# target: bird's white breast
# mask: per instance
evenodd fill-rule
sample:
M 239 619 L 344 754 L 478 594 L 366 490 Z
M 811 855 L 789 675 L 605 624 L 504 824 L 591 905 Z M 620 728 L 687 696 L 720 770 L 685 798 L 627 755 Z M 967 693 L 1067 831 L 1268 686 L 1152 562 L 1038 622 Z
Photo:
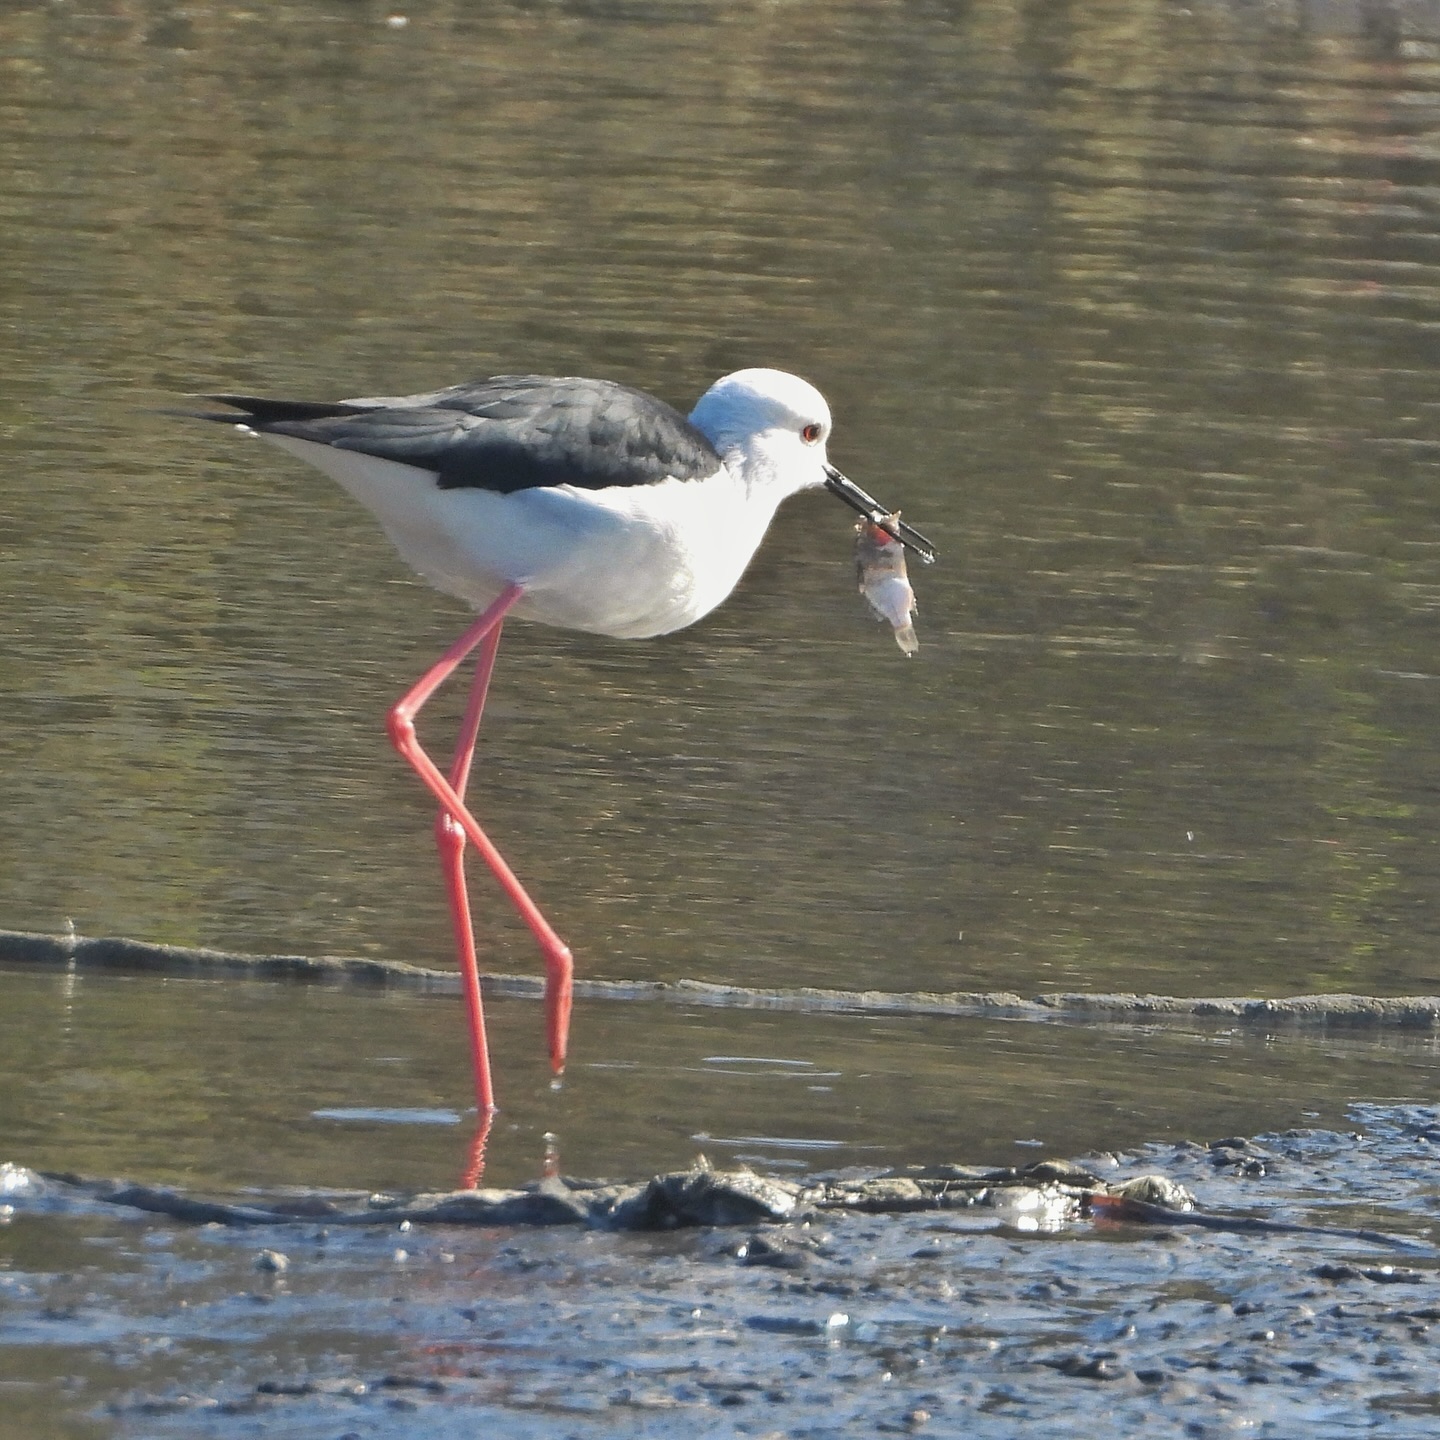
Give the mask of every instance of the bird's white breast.
M 683 628 L 719 605 L 735 586 L 762 539 L 780 497 L 763 487 L 748 487 L 725 467 L 707 479 L 588 490 L 570 486 L 542 487 L 501 494 L 477 488 L 441 489 L 431 471 L 290 436 L 265 436 L 326 473 L 374 514 L 406 562 L 436 587 L 483 609 L 509 584 L 520 584 L 526 593 L 513 612 L 519 618 L 621 638 L 643 638 Z

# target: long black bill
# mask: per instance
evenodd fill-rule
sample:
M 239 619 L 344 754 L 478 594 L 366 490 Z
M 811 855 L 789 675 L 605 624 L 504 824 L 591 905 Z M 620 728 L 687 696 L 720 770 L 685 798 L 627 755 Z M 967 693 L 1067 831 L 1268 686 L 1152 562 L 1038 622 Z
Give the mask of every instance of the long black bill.
M 834 467 L 826 464 L 825 487 L 868 521 L 898 541 L 927 564 L 933 563 L 936 557 L 933 545 L 919 532 L 903 521 L 891 522 L 889 517 L 892 513 Z

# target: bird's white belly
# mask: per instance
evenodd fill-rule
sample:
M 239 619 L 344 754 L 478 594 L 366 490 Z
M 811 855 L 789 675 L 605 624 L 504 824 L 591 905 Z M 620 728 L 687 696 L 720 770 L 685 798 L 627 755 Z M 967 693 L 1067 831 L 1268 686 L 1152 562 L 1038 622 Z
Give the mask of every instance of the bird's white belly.
M 504 495 L 476 488 L 440 489 L 430 471 L 289 436 L 266 437 L 328 474 L 375 514 L 404 560 L 436 587 L 482 609 L 513 583 L 526 591 L 512 613 L 519 618 L 621 638 L 643 638 L 684 628 L 714 608 L 731 592 L 758 546 L 775 508 L 773 500 L 752 497 L 726 470 L 704 481 L 667 480 L 656 484 L 595 491 L 563 486 L 523 490 Z

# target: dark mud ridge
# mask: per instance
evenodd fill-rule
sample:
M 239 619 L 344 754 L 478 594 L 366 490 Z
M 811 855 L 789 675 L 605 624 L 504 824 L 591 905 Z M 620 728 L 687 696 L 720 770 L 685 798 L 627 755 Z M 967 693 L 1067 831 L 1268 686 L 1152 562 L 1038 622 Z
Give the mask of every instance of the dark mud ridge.
M 1362 1433 L 1417 1440 L 1440 1431 L 1440 1266 L 1435 1239 L 1440 1109 L 1414 1105 L 1357 1105 L 1351 1132 L 1302 1130 L 983 1171 L 957 1166 L 781 1180 L 704 1168 L 631 1185 L 553 1180 L 515 1191 L 403 1197 L 289 1192 L 201 1202 L 168 1190 L 0 1168 L 0 1355 L 10 1367 L 3 1412 L 16 1435 L 412 1440 L 470 1437 L 824 1437 L 895 1433 L 1000 1439 L 1043 1425 L 1054 1435 L 1342 1437 Z
M 1077 1163 L 1049 1160 L 1019 1168 L 985 1169 L 955 1165 L 817 1176 L 804 1181 L 766 1177 L 746 1168 L 719 1172 L 703 1161 L 691 1169 L 632 1183 L 552 1177 L 518 1189 L 474 1189 L 403 1196 L 382 1193 L 282 1192 L 268 1197 L 251 1192 L 242 1202 L 198 1198 L 170 1188 L 33 1170 L 0 1162 L 0 1195 L 60 1209 L 91 1202 L 162 1215 L 190 1224 L 249 1226 L 310 1225 L 344 1226 L 445 1225 L 520 1226 L 582 1225 L 610 1230 L 646 1231 L 815 1221 L 832 1212 L 882 1214 L 979 1209 L 1002 1216 L 1019 1230 L 1054 1230 L 1080 1217 L 1248 1233 L 1310 1233 L 1383 1246 L 1425 1250 L 1425 1245 L 1371 1229 L 1312 1225 L 1247 1216 L 1201 1213 L 1185 1187 L 1157 1173 L 1108 1182 Z M 1214 1163 L 1263 1168 L 1262 1154 L 1243 1139 L 1227 1139 L 1208 1147 Z M 771 1244 L 762 1251 L 768 1257 L 783 1253 Z
M 576 1000 L 640 1001 L 789 1011 L 932 1015 L 1120 1023 L 1220 1019 L 1260 1025 L 1440 1029 L 1440 996 L 1380 997 L 1347 993 L 1268 998 L 1244 997 L 1180 997 L 1136 994 L 1048 993 L 1029 998 L 1007 992 L 913 992 L 847 991 L 808 987 L 783 990 L 684 981 L 575 981 Z M 393 987 L 458 994 L 458 975 L 402 962 L 343 957 L 239 954 L 126 939 L 46 935 L 0 930 L 0 963 L 103 972 L 160 974 Z M 482 980 L 486 994 L 540 999 L 543 987 L 539 977 L 487 974 Z

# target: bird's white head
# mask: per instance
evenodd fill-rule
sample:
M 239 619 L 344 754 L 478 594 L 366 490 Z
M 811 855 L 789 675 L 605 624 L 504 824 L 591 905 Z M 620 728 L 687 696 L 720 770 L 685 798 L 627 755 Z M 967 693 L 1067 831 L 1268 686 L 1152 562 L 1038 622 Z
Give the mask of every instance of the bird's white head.
M 831 431 L 831 414 L 825 399 L 815 387 L 797 376 L 773 369 L 753 368 L 730 373 L 711 386 L 692 410 L 689 421 L 707 437 L 732 469 L 740 469 L 747 482 L 774 486 L 785 494 L 827 483 L 826 445 Z
M 688 419 L 716 448 L 729 472 L 744 485 L 753 509 L 766 511 L 766 521 L 781 499 L 800 490 L 823 486 L 857 513 L 901 543 L 927 563 L 935 559 L 933 547 L 926 538 L 831 465 L 825 452 L 831 429 L 831 414 L 825 399 L 813 385 L 791 374 L 771 369 L 755 368 L 734 372 L 717 381 L 700 399 Z

